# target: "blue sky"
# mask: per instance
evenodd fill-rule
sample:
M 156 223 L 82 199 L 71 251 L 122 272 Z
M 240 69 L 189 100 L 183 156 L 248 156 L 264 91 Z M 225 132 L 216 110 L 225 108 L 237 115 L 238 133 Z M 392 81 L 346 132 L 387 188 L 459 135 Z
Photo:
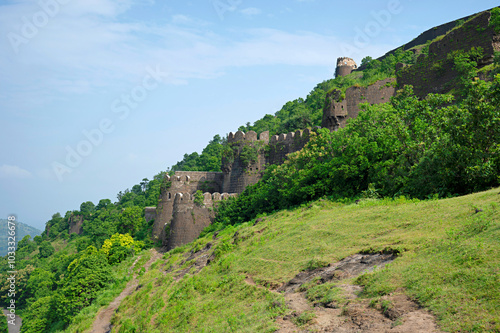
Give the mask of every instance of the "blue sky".
M 0 2 L 0 125 L 0 219 L 16 213 L 19 220 L 42 229 L 53 213 L 77 209 L 82 202 L 109 198 L 116 202 L 116 193 L 155 175 L 180 160 L 184 153 L 199 152 L 215 134 L 225 135 L 242 125 L 278 111 L 287 101 L 306 96 L 316 84 L 332 77 L 337 56 L 350 56 L 358 62 L 365 56 L 377 57 L 409 41 L 431 27 L 496 6 L 496 1 L 456 1 L 374 0 L 335 1 L 325 0 L 254 1 L 244 0 L 157 1 L 152 0 L 17 0 Z

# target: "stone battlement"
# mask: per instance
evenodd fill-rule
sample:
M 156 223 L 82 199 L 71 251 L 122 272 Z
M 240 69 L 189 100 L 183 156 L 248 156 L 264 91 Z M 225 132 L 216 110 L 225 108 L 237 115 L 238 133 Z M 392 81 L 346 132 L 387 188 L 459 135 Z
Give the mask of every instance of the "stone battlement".
M 211 193 L 207 192 L 203 194 L 204 199 L 202 203 L 206 206 L 211 206 L 215 203 L 220 201 L 225 200 L 231 197 L 237 197 L 238 194 L 234 193 L 228 194 L 230 193 L 218 193 L 220 192 Z M 177 193 L 173 196 L 174 198 L 174 204 L 190 202 L 194 202 L 195 198 L 195 194 L 185 193 Z
M 265 142 L 267 144 L 269 141 L 269 131 L 262 132 L 258 137 L 257 133 L 254 131 L 250 131 L 246 133 L 245 133 L 241 131 L 237 131 L 236 133 L 230 132 L 228 136 L 228 143 L 234 143 L 232 144 L 239 143 L 250 142 L 261 141 Z
M 167 181 L 176 182 L 190 182 L 209 181 L 218 182 L 222 181 L 221 174 L 220 172 L 202 172 L 180 171 L 176 171 L 173 176 L 167 175 L 166 176 Z
M 303 140 L 301 139 L 309 140 L 311 131 L 309 128 L 304 130 L 298 130 L 294 132 L 284 133 L 277 135 L 270 136 L 268 131 L 262 132 L 257 139 L 257 133 L 254 131 L 250 131 L 246 133 L 239 131 L 235 132 L 237 133 L 230 132 L 228 136 L 228 143 L 238 143 L 240 144 L 248 142 L 252 142 L 261 141 L 266 144 L 270 144 L 272 145 L 280 143 L 287 143 L 291 142 L 295 140 Z
M 310 129 L 306 129 L 304 130 L 298 130 L 294 132 L 284 133 L 283 133 L 279 135 L 275 135 L 270 138 L 270 143 L 271 145 L 275 145 L 281 143 L 291 143 L 295 141 L 298 141 L 303 140 L 307 141 L 310 139 L 310 135 L 312 131 Z

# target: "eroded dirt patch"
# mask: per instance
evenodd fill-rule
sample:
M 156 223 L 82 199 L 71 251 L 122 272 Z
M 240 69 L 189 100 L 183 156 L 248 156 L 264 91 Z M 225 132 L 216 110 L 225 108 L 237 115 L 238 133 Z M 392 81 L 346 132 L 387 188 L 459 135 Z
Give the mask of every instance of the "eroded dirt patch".
M 343 302 L 332 301 L 325 304 L 321 302 L 309 302 L 303 289 L 316 285 L 344 280 L 381 267 L 394 260 L 396 256 L 390 253 L 378 254 L 357 254 L 325 267 L 299 273 L 290 281 L 277 290 L 284 293 L 287 306 L 292 313 L 275 321 L 280 325 L 279 333 L 300 332 L 336 332 L 341 333 L 368 332 L 377 333 L 388 332 L 403 333 L 426 332 L 439 332 L 434 318 L 430 313 L 419 306 L 400 291 L 376 300 L 362 299 L 357 297 L 362 290 L 360 286 L 340 282 L 335 285 Z M 314 313 L 306 324 L 297 321 L 307 313 Z
M 339 280 L 357 276 L 364 272 L 371 272 L 376 267 L 380 268 L 393 261 L 397 257 L 392 254 L 376 254 L 356 254 L 346 258 L 336 263 L 310 271 L 305 271 L 298 274 L 285 285 L 278 289 L 278 291 L 282 291 L 287 293 L 296 291 L 298 287 L 309 282 L 318 277 L 320 278 L 321 283 L 323 283 L 334 280 Z
M 169 273 L 177 267 L 181 267 L 185 266 L 186 267 L 176 272 L 175 273 L 174 280 L 177 281 L 181 280 L 187 273 L 197 274 L 199 272 L 206 266 L 215 259 L 212 249 L 212 244 L 208 243 L 204 248 L 196 252 L 191 252 L 185 255 L 183 261 L 177 266 L 172 267 L 165 272 Z

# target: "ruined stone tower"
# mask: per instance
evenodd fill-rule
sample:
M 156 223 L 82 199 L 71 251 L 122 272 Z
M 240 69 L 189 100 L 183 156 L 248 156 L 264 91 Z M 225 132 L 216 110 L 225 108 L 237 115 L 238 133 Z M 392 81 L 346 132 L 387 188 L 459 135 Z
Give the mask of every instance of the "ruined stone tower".
M 358 68 L 354 60 L 350 58 L 346 57 L 341 57 L 337 59 L 337 66 L 335 72 L 335 77 L 341 77 L 345 76 L 349 74 L 354 70 Z

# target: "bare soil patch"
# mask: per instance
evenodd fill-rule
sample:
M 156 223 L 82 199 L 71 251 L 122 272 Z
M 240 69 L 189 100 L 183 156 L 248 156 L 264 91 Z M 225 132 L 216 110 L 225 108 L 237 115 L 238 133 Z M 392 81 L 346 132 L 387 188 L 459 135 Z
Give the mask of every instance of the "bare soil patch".
M 394 254 L 357 254 L 346 258 L 336 263 L 310 271 L 305 271 L 298 274 L 286 284 L 277 290 L 284 293 L 287 306 L 292 313 L 275 321 L 280 325 L 279 333 L 303 332 L 376 333 L 388 332 L 401 333 L 430 332 L 428 333 L 440 332 L 432 315 L 409 298 L 401 291 L 383 297 L 378 300 L 363 299 L 357 298 L 363 288 L 348 283 L 336 285 L 341 291 L 344 302 L 340 304 L 333 302 L 326 304 L 313 304 L 307 300 L 305 292 L 301 292 L 301 286 L 312 281 L 321 284 L 331 281 L 339 281 L 357 276 L 363 273 L 372 271 L 376 268 L 382 267 L 396 258 Z M 306 312 L 314 313 L 314 318 L 300 327 L 295 324 L 297 318 Z

